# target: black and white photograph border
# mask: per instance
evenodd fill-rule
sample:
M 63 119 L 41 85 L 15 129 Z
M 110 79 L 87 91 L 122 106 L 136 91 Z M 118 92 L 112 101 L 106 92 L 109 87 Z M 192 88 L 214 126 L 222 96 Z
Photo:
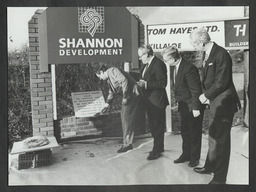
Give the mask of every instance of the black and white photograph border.
M 32 38 L 28 39 L 28 35 L 21 40 L 22 28 L 11 31 L 11 23 L 19 22 L 18 18 L 14 18 L 11 14 L 18 10 L 25 13 L 29 5 L 21 5 L 14 7 L 15 3 L 7 3 L 6 10 L 7 19 L 6 28 L 6 48 L 9 57 L 2 59 L 6 61 L 5 74 L 1 77 L 7 85 L 1 82 L 1 88 L 8 90 L 6 95 L 2 98 L 4 111 L 3 120 L 9 121 L 3 123 L 7 128 L 4 132 L 7 137 L 1 141 L 7 141 L 5 145 L 7 150 L 5 162 L 8 170 L 5 176 L 1 173 L 1 177 L 7 177 L 7 183 L 2 184 L 10 191 L 17 191 L 12 187 L 38 186 L 40 191 L 45 186 L 59 186 L 64 192 L 65 188 L 73 185 L 72 189 L 83 190 L 77 186 L 92 187 L 91 190 L 101 190 L 105 191 L 121 189 L 125 191 L 139 187 L 143 190 L 151 191 L 159 189 L 172 189 L 177 185 L 188 191 L 192 188 L 201 186 L 206 190 L 213 190 L 217 187 L 206 185 L 212 180 L 212 175 L 201 175 L 194 172 L 186 163 L 176 165 L 172 162 L 181 154 L 182 140 L 179 131 L 167 130 L 165 134 L 165 150 L 159 159 L 147 162 L 146 158 L 153 145 L 153 139 L 148 129 L 142 134 L 137 134 L 134 138 L 133 149 L 121 154 L 115 153 L 122 145 L 122 128 L 119 126 L 119 135 L 115 134 L 104 137 L 80 137 L 66 140 L 65 136 L 69 137 L 71 133 L 63 134 L 65 139 L 60 140 L 58 147 L 51 148 L 51 165 L 18 170 L 20 154 L 12 154 L 13 143 L 21 141 L 30 135 L 25 132 L 25 137 L 18 134 L 24 134 L 24 130 L 13 132 L 11 134 L 16 134 L 14 139 L 10 134 L 10 103 L 9 80 L 18 85 L 9 73 L 10 57 L 11 53 L 20 54 L 17 58 L 11 57 L 13 63 L 23 62 L 19 50 L 20 45 L 13 45 L 16 40 L 24 47 Z M 252 153 L 253 134 L 255 130 L 249 129 L 254 123 L 251 115 L 254 109 L 248 101 L 243 102 L 256 92 L 250 83 L 250 88 L 248 84 L 253 78 L 253 66 L 249 65 L 256 58 L 252 53 L 254 40 L 250 32 L 250 48 L 241 48 L 237 51 L 231 49 L 230 53 L 233 60 L 233 78 L 235 87 L 240 97 L 242 105 L 247 105 L 247 112 L 242 108 L 235 117 L 231 131 L 231 154 L 226 186 L 217 186 L 221 191 L 225 187 L 235 187 L 233 191 L 244 189 L 243 191 L 253 191 L 255 177 L 254 168 L 255 153 Z M 251 33 L 254 21 L 251 17 L 254 4 L 240 2 L 236 4 L 228 2 L 217 6 L 211 4 L 201 7 L 199 3 L 195 3 L 186 16 L 187 9 L 191 4 L 183 6 L 161 5 L 148 6 L 144 1 L 140 6 L 131 4 L 117 6 L 127 8 L 131 14 L 136 15 L 145 27 L 144 43 L 148 43 L 152 40 L 147 31 L 149 26 L 207 22 L 239 19 L 245 17 L 249 20 Z M 199 166 L 203 166 L 205 161 L 208 149 L 208 131 L 206 127 L 203 131 L 201 157 Z M 55 4 L 43 4 L 46 6 L 30 6 L 30 10 L 35 8 L 29 19 L 33 17 L 37 10 L 45 10 L 52 6 L 60 7 L 64 4 L 54 2 Z M 179 118 L 175 119 L 177 110 L 174 106 L 171 111 L 171 125 L 178 124 Z M 196 58 L 200 58 L 201 54 L 195 55 L 187 54 L 185 49 L 184 57 L 197 62 Z M 56 78 L 61 76 L 61 70 L 56 66 Z M 26 81 L 23 75 L 27 73 L 22 71 L 23 83 L 25 87 Z M 225 8 L 231 8 L 226 13 L 220 16 Z M 105 6 L 104 3 L 97 5 L 93 4 L 92 6 Z M 65 118 L 69 122 L 75 120 L 71 118 Z M 69 3 L 63 7 L 73 7 Z M 236 14 L 232 13 L 232 8 L 236 10 Z M 238 9 L 243 8 L 239 16 Z M 28 31 L 28 19 L 25 23 Z M 179 20 L 178 14 L 184 16 Z M 24 16 L 20 14 L 20 22 Z M 34 136 L 35 130 L 31 127 L 33 131 Z M 159 20 L 161 14 L 161 24 Z

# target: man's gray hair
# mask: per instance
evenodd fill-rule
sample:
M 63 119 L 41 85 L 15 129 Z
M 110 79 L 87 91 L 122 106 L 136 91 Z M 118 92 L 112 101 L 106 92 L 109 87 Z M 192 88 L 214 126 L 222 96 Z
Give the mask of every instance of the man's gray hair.
M 174 61 L 176 61 L 181 58 L 180 54 L 176 46 L 177 45 L 172 45 L 166 48 L 162 51 L 162 57 L 165 53 L 166 54 L 172 58 L 176 60 Z
M 202 28 L 197 28 L 192 31 L 189 37 L 190 37 L 190 38 L 193 42 L 198 43 L 203 42 L 201 43 L 206 44 L 211 41 L 211 39 L 209 33 L 205 30 L 207 29 L 200 27 Z

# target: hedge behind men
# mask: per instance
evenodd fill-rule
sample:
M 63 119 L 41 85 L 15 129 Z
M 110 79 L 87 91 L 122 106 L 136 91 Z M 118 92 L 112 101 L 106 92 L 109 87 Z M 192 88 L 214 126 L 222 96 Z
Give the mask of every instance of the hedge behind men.
M 187 60 L 181 57 L 178 50 L 175 46 L 171 46 L 164 49 L 162 53 L 164 62 L 171 67 L 171 76 L 173 81 L 175 98 L 178 103 L 178 109 L 180 113 L 181 117 L 181 134 L 183 142 L 182 145 L 182 153 L 180 157 L 173 162 L 176 163 L 181 163 L 189 161 L 188 167 L 194 167 L 198 165 L 200 157 L 201 149 L 202 128 L 203 112 L 203 106 L 199 100 L 199 96 L 201 95 L 202 91 L 199 73 L 198 69 L 191 63 Z
M 138 55 L 140 59 L 144 65 L 141 71 L 141 79 L 137 83 L 143 90 L 143 98 L 145 107 L 149 122 L 149 127 L 152 135 L 154 139 L 153 149 L 152 150 L 147 158 L 149 160 L 153 160 L 159 158 L 162 152 L 164 152 L 164 142 L 165 120 L 165 109 L 168 104 L 168 100 L 167 95 L 165 88 L 167 84 L 167 70 L 165 65 L 163 61 L 153 55 L 153 49 L 148 45 L 142 45 L 138 50 Z
M 105 108 L 103 110 L 109 107 L 113 99 L 115 94 L 123 94 L 122 104 L 121 117 L 122 122 L 123 138 L 123 146 L 116 152 L 122 153 L 127 151 L 133 149 L 132 142 L 133 144 L 134 132 L 135 122 L 137 121 L 139 108 L 139 103 L 141 99 L 142 93 L 141 88 L 137 85 L 135 80 L 127 73 L 115 67 L 108 68 L 103 65 L 97 70 L 96 75 L 99 79 L 103 80 L 107 80 L 109 87 L 109 91 L 107 99 Z
M 225 184 L 228 170 L 230 155 L 230 132 L 232 125 L 234 114 L 241 107 L 239 99 L 233 83 L 232 74 L 232 60 L 228 52 L 222 47 L 211 41 L 209 34 L 204 28 L 197 28 L 190 35 L 190 43 L 196 50 L 205 52 L 207 59 L 202 69 L 202 78 L 203 94 L 199 98 L 202 103 L 210 102 L 209 125 L 209 149 L 204 167 L 200 168 L 193 168 L 198 173 L 205 174 L 213 172 L 214 176 L 212 180 L 209 184 Z

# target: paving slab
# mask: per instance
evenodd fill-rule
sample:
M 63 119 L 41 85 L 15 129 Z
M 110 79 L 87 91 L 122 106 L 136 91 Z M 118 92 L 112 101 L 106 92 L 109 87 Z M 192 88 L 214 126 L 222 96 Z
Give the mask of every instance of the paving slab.
M 146 158 L 151 150 L 153 143 L 152 137 L 143 137 L 134 141 L 134 149 L 125 153 L 120 154 L 116 152 L 121 146 L 123 139 L 105 138 L 68 142 L 60 144 L 60 146 L 52 150 L 53 156 L 53 163 L 49 166 L 27 169 L 17 170 L 17 155 L 9 155 L 9 186 L 26 185 L 118 185 L 147 185 L 208 184 L 213 175 L 202 175 L 194 172 L 192 168 L 188 167 L 188 162 L 174 165 L 173 161 L 180 156 L 182 140 L 180 135 L 176 135 L 165 133 L 165 150 L 161 157 L 156 160 L 148 161 Z M 240 127 L 233 127 L 231 133 L 232 137 L 231 141 L 232 145 L 230 163 L 227 181 L 227 184 L 248 185 L 249 181 L 249 164 L 248 141 L 248 129 Z M 203 166 L 205 161 L 208 147 L 208 136 L 203 134 L 201 157 L 199 166 Z

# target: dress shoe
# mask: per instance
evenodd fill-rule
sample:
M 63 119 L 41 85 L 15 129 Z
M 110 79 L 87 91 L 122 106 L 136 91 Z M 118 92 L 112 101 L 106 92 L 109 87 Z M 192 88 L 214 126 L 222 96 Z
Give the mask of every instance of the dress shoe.
M 160 152 L 158 153 L 163 153 L 164 151 L 164 149 L 162 149 L 158 151 Z M 157 153 L 159 152 L 155 152 L 151 151 L 148 153 Z
M 192 160 L 194 161 L 190 161 L 188 165 L 190 167 L 195 167 L 199 164 L 199 160 Z
M 133 149 L 133 146 L 131 144 L 125 147 L 126 146 L 123 146 L 116 152 L 119 153 L 123 153 L 128 151 L 129 150 Z
M 183 156 L 180 156 L 178 159 L 174 160 L 174 162 L 175 164 L 180 163 L 182 163 L 190 160 L 190 159 Z
M 153 160 L 158 158 L 162 155 L 159 153 L 155 153 L 151 152 L 147 158 L 147 160 Z
M 203 174 L 211 174 L 212 171 L 211 170 L 204 167 L 199 168 L 201 167 L 195 167 L 193 170 L 198 173 Z
M 213 180 L 212 180 L 208 183 L 211 184 L 226 184 L 226 182 L 221 182 Z

